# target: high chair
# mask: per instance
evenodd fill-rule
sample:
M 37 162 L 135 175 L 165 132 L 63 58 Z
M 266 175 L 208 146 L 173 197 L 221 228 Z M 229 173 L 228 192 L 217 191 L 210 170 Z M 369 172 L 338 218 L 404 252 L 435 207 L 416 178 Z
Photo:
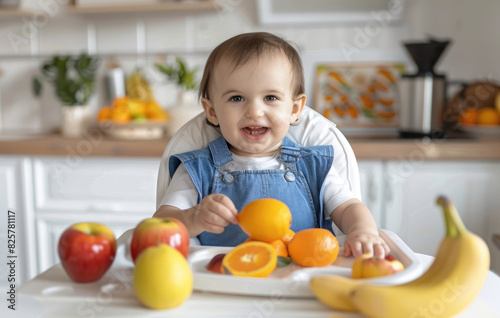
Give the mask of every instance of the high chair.
M 299 145 L 305 146 L 320 145 L 332 145 L 334 149 L 334 166 L 337 170 L 339 174 L 348 184 L 352 192 L 361 200 L 359 171 L 354 153 L 350 145 L 345 137 L 336 126 L 336 125 L 309 107 L 305 106 L 300 118 L 290 128 L 287 136 L 293 141 Z M 211 125 L 207 124 L 205 113 L 200 113 L 177 131 L 169 142 L 162 156 L 158 175 L 156 203 L 158 209 L 170 181 L 169 167 L 168 163 L 171 155 L 188 151 L 199 149 L 207 146 L 209 142 L 214 140 L 221 136 L 220 129 Z M 337 237 L 341 242 L 340 230 L 333 225 Z M 192 239 L 191 244 L 200 244 L 196 239 Z

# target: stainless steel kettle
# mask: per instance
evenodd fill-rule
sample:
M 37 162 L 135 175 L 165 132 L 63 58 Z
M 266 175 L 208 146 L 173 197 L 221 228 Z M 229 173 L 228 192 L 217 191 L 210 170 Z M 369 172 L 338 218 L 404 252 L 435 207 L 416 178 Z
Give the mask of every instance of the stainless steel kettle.
M 435 65 L 450 42 L 451 41 L 440 41 L 430 40 L 426 42 L 421 42 L 403 43 L 406 49 L 412 58 L 418 69 L 416 74 L 404 74 L 400 81 L 400 85 L 401 103 L 399 133 L 402 138 L 411 138 L 428 136 L 434 138 L 439 138 L 444 136 L 443 122 L 443 114 L 446 102 L 446 75 L 435 74 L 434 67 Z

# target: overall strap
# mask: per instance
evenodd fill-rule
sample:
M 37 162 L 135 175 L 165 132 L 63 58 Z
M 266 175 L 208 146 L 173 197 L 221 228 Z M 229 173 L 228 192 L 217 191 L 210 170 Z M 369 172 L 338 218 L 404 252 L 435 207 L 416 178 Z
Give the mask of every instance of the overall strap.
M 209 147 L 214 163 L 215 167 L 220 168 L 231 161 L 232 157 L 225 140 L 223 137 L 221 137 L 209 143 L 208 147 Z
M 285 137 L 282 144 L 280 151 L 281 154 L 279 159 L 281 163 L 280 168 L 285 171 L 284 176 L 285 180 L 289 182 L 294 182 L 296 178 L 295 174 L 296 170 L 295 164 L 298 163 L 301 155 L 301 149 L 294 143 L 289 139 Z
M 282 144 L 280 152 L 281 152 L 281 154 L 280 158 L 281 162 L 288 164 L 292 164 L 298 162 L 301 155 L 301 151 L 299 147 L 299 146 L 294 143 L 287 137 L 285 137 Z

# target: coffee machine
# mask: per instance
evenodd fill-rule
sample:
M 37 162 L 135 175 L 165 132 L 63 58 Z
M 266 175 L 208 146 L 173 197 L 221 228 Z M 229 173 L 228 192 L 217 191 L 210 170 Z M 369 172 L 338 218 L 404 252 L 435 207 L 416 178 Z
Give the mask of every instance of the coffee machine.
M 430 40 L 421 42 L 413 42 L 403 43 L 406 49 L 418 68 L 416 74 L 407 74 L 403 75 L 400 81 L 401 104 L 399 133 L 401 138 L 416 138 L 423 137 L 440 138 L 444 136 L 443 123 L 443 116 L 446 100 L 446 79 L 445 75 L 436 74 L 434 70 L 435 65 L 450 42 L 449 40 L 445 41 Z

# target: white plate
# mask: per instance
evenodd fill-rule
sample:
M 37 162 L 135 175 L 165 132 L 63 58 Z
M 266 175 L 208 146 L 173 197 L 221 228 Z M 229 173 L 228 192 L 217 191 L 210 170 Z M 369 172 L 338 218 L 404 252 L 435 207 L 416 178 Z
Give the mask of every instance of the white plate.
M 461 129 L 465 132 L 470 134 L 474 136 L 499 136 L 500 134 L 500 126 L 496 125 L 468 125 L 462 124 Z
M 188 256 L 188 261 L 192 269 L 194 277 L 194 289 L 200 291 L 259 296 L 312 298 L 314 296 L 309 286 L 310 279 L 315 276 L 329 274 L 350 277 L 353 258 L 342 258 L 343 248 L 340 249 L 339 256 L 332 266 L 318 268 L 305 268 L 292 263 L 285 267 L 275 269 L 269 278 L 247 278 L 213 273 L 205 269 L 208 262 L 217 254 L 230 252 L 231 247 L 198 247 Z M 410 248 L 393 232 L 386 230 L 380 230 L 380 235 L 389 245 L 392 255 L 404 264 L 405 270 L 394 275 L 373 279 L 371 283 L 378 284 L 391 285 L 404 283 L 413 280 L 422 274 L 423 266 Z

